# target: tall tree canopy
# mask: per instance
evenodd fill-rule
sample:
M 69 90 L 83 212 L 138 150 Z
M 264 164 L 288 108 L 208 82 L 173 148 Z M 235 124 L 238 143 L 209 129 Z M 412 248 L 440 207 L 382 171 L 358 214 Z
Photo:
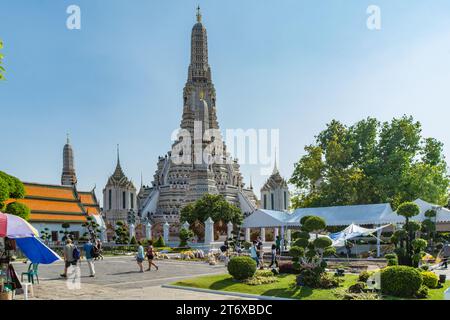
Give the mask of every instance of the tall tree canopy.
M 3 66 L 2 65 L 3 55 L 0 51 L 0 80 L 4 80 L 4 74 L 5 70 Z M 3 49 L 3 43 L 1 39 L 0 40 L 0 50 Z
M 183 222 L 187 222 L 192 225 L 197 222 L 202 223 L 210 217 L 211 217 L 214 222 L 222 222 L 226 223 L 231 222 L 238 225 L 242 223 L 243 215 L 239 208 L 227 202 L 222 195 L 205 194 L 202 198 L 193 203 L 187 205 L 181 210 L 180 221 Z
M 290 181 L 297 189 L 297 193 L 292 202 L 294 207 L 315 207 L 324 206 L 365 204 L 390 202 L 394 208 L 406 201 L 412 201 L 418 198 L 441 205 L 448 205 L 449 178 L 443 151 L 443 144 L 435 139 L 421 137 L 421 124 L 410 117 L 404 116 L 389 122 L 380 123 L 377 119 L 371 118 L 364 119 L 349 127 L 335 120 L 328 124 L 325 130 L 319 133 L 314 144 L 305 147 L 306 154 L 295 165 L 295 169 Z
M 186 205 L 181 211 L 180 220 L 182 223 L 187 221 L 190 225 L 190 227 L 197 236 L 201 239 L 204 237 L 204 222 L 210 217 L 215 223 L 215 237 L 218 237 L 218 233 L 226 231 L 226 225 L 229 221 L 236 225 L 240 225 L 242 223 L 243 217 L 242 211 L 237 207 L 227 202 L 222 195 L 205 194 L 202 198 L 193 203 Z

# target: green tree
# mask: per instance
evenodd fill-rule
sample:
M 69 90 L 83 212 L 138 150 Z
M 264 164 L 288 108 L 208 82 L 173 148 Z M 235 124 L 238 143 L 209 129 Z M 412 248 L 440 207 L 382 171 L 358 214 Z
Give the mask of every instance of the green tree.
M 29 220 L 30 214 L 30 209 L 25 205 L 19 202 L 12 202 L 12 203 L 7 204 L 5 212 L 9 214 L 15 215 L 20 217 L 25 220 Z
M 293 208 L 380 203 L 390 202 L 395 210 L 401 203 L 421 198 L 426 201 L 442 205 L 448 205 L 448 186 L 450 181 L 444 156 L 442 143 L 432 138 L 423 138 L 421 134 L 421 125 L 411 117 L 404 116 L 382 124 L 373 118 L 368 118 L 348 127 L 334 120 L 316 137 L 316 142 L 304 148 L 306 153 L 296 164 L 290 181 L 297 189 L 297 195 L 292 198 Z
M 17 178 L 13 176 L 9 175 L 4 172 L 0 171 L 0 210 L 5 210 L 5 212 L 10 214 L 17 215 L 21 217 L 26 220 L 28 220 L 30 215 L 30 211 L 27 206 L 17 201 L 11 202 L 5 207 L 5 201 L 13 199 L 11 200 L 23 199 L 25 195 L 25 189 L 23 183 Z
M 4 56 L 0 51 L 0 80 L 4 80 L 4 76 L 5 70 L 3 66 L 2 65 Z M 1 39 L 0 40 L 0 50 L 3 49 L 3 43 Z
M 203 233 L 201 229 L 204 229 L 204 221 L 210 217 L 217 224 L 226 225 L 226 223 L 231 222 L 236 225 L 240 225 L 243 220 L 243 214 L 239 208 L 227 202 L 222 195 L 205 194 L 202 198 L 193 203 L 187 205 L 181 210 L 180 221 L 182 223 L 187 221 L 190 225 L 195 234 L 201 238 Z
M 70 235 L 70 230 L 69 232 L 70 226 L 70 224 L 66 222 L 64 223 L 62 223 L 61 226 L 63 230 L 60 231 L 60 234 L 64 234 L 63 235 L 62 241 L 66 241 L 69 235 Z
M 86 228 L 88 232 L 89 238 L 90 236 L 91 241 L 94 241 L 99 238 L 99 234 L 101 233 L 100 227 L 99 225 L 92 216 L 88 216 L 86 222 L 81 225 Z
M 193 231 L 183 228 L 182 228 L 179 233 L 180 242 L 179 247 L 186 247 L 188 246 L 188 242 L 194 235 Z
M 118 221 L 116 224 L 115 235 L 114 239 L 117 245 L 118 244 L 129 244 L 130 241 L 129 234 L 128 226 L 122 221 Z

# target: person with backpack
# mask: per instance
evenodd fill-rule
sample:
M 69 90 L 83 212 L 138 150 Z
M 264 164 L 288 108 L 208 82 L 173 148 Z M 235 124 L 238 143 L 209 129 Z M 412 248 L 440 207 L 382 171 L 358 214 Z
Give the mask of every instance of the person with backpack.
M 76 266 L 78 261 L 80 257 L 80 253 L 77 247 L 73 244 L 71 239 L 67 238 L 65 247 L 64 248 L 63 253 L 65 265 L 64 272 L 61 276 L 62 277 L 67 278 L 67 271 L 70 266 Z
M 94 247 L 96 251 L 96 255 L 94 256 L 94 260 L 103 260 L 104 258 L 102 254 L 102 243 L 100 239 L 97 239 L 95 242 L 95 243 Z
M 156 269 L 158 272 L 159 268 L 153 261 L 155 257 L 155 251 L 152 244 L 152 241 L 150 241 L 148 246 L 146 255 L 148 260 L 149 266 L 149 268 L 145 271 L 151 271 L 151 266 L 153 265 Z
M 83 249 L 85 258 L 89 268 L 90 272 L 90 277 L 95 277 L 95 273 L 94 260 L 97 251 L 96 246 L 93 245 L 91 240 L 88 240 L 88 242 L 84 244 Z

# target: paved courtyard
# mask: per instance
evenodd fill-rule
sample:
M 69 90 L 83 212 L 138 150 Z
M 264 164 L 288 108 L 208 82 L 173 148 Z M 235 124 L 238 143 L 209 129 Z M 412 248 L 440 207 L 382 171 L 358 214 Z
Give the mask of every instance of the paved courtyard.
M 79 289 L 68 289 L 67 281 L 59 276 L 63 270 L 63 263 L 59 262 L 49 265 L 39 265 L 40 285 L 34 285 L 34 299 L 55 300 L 122 300 L 126 299 L 139 300 L 208 300 L 238 299 L 230 296 L 202 293 L 175 289 L 163 288 L 162 285 L 171 283 L 181 279 L 204 275 L 227 273 L 223 265 L 213 266 L 200 262 L 187 262 L 171 260 L 155 261 L 160 267 L 159 271 L 154 270 L 139 274 L 137 265 L 133 257 L 108 257 L 101 261 L 95 262 L 96 278 L 90 278 L 86 261 L 81 261 L 81 283 Z M 23 263 L 15 263 L 14 266 L 19 277 L 22 272 L 26 271 L 27 265 Z M 23 295 L 18 295 L 16 299 L 23 299 Z

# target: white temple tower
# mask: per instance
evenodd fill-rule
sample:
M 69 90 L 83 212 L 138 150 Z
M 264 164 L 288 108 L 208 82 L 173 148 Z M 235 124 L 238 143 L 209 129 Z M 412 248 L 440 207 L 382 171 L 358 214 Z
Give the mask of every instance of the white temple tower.
M 188 77 L 183 93 L 183 111 L 180 129 L 189 134 L 190 140 L 184 136 L 180 136 L 178 140 L 172 145 L 172 150 L 164 156 L 159 157 L 153 182 L 151 187 L 142 187 L 139 193 L 139 216 L 149 218 L 155 222 L 178 222 L 181 208 L 190 202 L 197 200 L 207 193 L 223 195 L 227 201 L 241 208 L 244 213 L 248 214 L 256 210 L 257 200 L 252 189 L 246 188 L 243 181 L 238 162 L 228 154 L 219 129 L 216 108 L 216 93 L 212 79 L 208 56 L 208 43 L 207 32 L 202 22 L 202 16 L 198 7 L 197 21 L 192 30 L 191 39 L 191 60 L 188 70 Z M 203 154 L 207 154 L 207 158 L 214 158 L 219 161 L 205 161 Z

